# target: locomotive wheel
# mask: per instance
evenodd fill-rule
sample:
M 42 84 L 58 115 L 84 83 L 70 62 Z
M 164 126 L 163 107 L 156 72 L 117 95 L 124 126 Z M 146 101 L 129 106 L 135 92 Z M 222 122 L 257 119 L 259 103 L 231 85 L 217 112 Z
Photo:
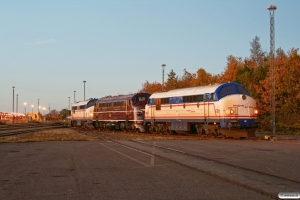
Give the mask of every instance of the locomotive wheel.
M 159 132 L 161 135 L 164 134 L 164 127 L 162 126 L 159 131 Z
M 149 129 L 150 134 L 151 133 L 155 133 L 156 132 L 155 127 L 151 126 Z
M 242 124 L 239 122 L 238 121 L 235 125 L 235 126 L 237 129 L 241 129 L 242 128 Z
M 74 121 L 73 123 L 75 128 L 77 128 L 77 121 Z

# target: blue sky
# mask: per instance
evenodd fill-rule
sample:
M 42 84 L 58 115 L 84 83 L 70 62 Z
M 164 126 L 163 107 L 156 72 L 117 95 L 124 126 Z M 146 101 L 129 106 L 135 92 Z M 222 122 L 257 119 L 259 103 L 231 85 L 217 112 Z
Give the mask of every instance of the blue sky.
M 300 1 L 296 0 L 285 1 L 281 0 L 276 1 L 263 0 L 259 1 L 217 0 L 119 0 L 58 0 L 46 0 L 42 1 L 34 0 L 0 0 L 0 70 L 0 112 L 12 112 L 13 91 L 11 86 L 15 86 L 15 95 L 18 94 L 18 109 L 20 113 L 24 112 L 23 102 L 27 102 L 27 111 L 31 111 L 30 105 L 34 104 L 34 111 L 37 111 L 38 98 L 40 105 L 58 110 L 69 107 L 69 96 L 72 104 L 74 100 L 74 91 L 76 91 L 76 101 L 84 100 L 84 87 L 83 80 L 86 80 L 86 98 L 94 98 L 111 95 L 134 93 L 138 91 L 146 80 L 150 82 L 161 82 L 162 78 L 161 64 L 166 64 L 165 73 L 165 81 L 169 72 L 173 69 L 177 75 L 181 76 L 185 67 L 191 74 L 202 68 L 213 74 L 220 74 L 224 69 L 229 55 L 245 58 L 250 56 L 250 42 L 255 36 L 259 36 L 263 50 L 269 51 L 270 21 L 267 6 L 276 4 L 275 19 L 275 49 L 280 47 L 286 52 L 292 48 L 300 48 Z

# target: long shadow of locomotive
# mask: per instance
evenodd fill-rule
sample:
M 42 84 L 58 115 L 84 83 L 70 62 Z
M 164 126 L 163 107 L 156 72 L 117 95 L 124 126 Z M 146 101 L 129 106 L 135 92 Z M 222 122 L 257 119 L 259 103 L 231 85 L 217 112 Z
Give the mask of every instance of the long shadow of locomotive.
M 109 130 L 118 130 L 133 131 L 168 134 L 176 133 L 181 134 L 195 134 L 215 136 L 242 138 L 255 136 L 255 130 L 262 125 L 257 119 L 258 112 L 255 101 L 245 87 L 236 83 L 226 83 L 205 86 L 193 87 L 173 90 L 166 92 L 160 92 L 152 94 L 142 93 L 104 97 L 97 100 L 93 100 L 94 104 L 90 109 L 87 105 L 93 103 L 86 102 L 87 110 L 94 110 L 89 121 L 93 124 L 96 129 Z

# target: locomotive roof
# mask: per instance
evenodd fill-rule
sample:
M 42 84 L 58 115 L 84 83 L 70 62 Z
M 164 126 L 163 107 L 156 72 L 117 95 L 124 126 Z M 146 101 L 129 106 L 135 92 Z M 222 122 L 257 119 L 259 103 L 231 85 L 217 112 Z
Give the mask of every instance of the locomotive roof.
M 218 83 L 212 84 L 205 86 L 201 86 L 185 88 L 171 90 L 167 92 L 163 92 L 153 93 L 150 98 L 160 98 L 169 97 L 184 96 L 201 94 L 210 93 L 214 93 L 217 89 L 219 87 L 226 84 L 227 85 L 233 84 L 236 85 L 236 83 L 232 83 L 234 82 L 230 83 Z
M 151 95 L 147 93 L 134 93 L 132 94 L 121 95 L 113 96 L 109 96 L 103 97 L 97 100 L 97 103 L 101 103 L 116 102 L 120 102 L 132 99 L 135 95 L 144 94 L 146 94 Z
M 134 94 L 119 95 L 117 96 L 108 96 L 98 99 L 97 103 L 115 102 L 125 101 L 128 100 L 132 99 L 133 96 L 137 94 L 136 93 Z
M 98 100 L 98 98 L 91 98 L 85 101 L 80 101 L 73 104 L 71 105 L 73 106 L 77 106 L 86 105 L 90 102 L 93 101 Z

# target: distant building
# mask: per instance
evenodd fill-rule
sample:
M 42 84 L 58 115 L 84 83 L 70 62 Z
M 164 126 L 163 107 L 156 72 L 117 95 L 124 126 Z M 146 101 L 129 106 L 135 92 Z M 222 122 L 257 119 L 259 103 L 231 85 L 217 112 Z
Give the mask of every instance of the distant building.
M 40 113 L 34 112 L 28 112 L 27 115 L 28 121 L 42 121 L 42 117 Z

